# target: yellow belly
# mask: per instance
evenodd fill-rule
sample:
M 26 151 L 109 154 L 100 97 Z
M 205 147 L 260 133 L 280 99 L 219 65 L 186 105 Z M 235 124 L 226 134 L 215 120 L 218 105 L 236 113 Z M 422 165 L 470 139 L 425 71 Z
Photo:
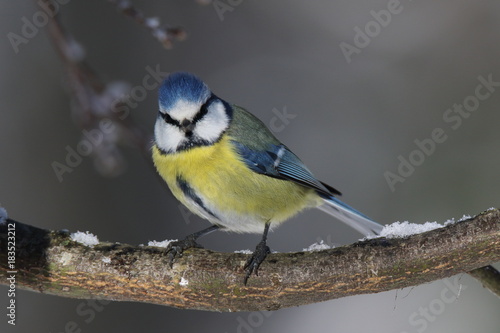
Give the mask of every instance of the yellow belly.
M 216 214 L 220 221 L 209 220 L 214 223 L 220 224 L 233 231 L 250 232 L 260 232 L 266 222 L 270 221 L 274 224 L 284 221 L 306 207 L 317 206 L 321 201 L 314 191 L 289 181 L 277 179 L 256 173 L 247 168 L 234 149 L 226 135 L 220 141 L 210 146 L 203 146 L 172 154 L 162 155 L 156 146 L 153 147 L 153 161 L 159 173 L 167 183 L 175 197 L 190 208 L 185 196 L 177 184 L 178 176 L 186 181 L 189 185 L 210 209 Z

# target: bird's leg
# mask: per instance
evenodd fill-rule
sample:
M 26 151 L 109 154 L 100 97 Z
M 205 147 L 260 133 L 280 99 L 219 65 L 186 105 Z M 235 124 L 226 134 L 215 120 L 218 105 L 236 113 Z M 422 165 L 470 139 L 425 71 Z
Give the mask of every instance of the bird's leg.
M 265 259 L 270 252 L 270 248 L 266 245 L 267 236 L 271 222 L 267 222 L 263 233 L 261 241 L 257 244 L 256 248 L 252 255 L 247 261 L 244 267 L 246 274 L 244 280 L 244 284 L 246 285 L 249 278 L 253 271 L 258 277 L 258 270 L 260 265 Z
M 194 233 L 187 236 L 183 239 L 179 241 L 173 241 L 169 243 L 166 249 L 166 253 L 168 254 L 170 267 L 172 267 L 174 261 L 176 257 L 181 257 L 184 251 L 190 248 L 204 248 L 196 242 L 197 239 L 221 228 L 217 225 L 213 225 L 203 230 Z

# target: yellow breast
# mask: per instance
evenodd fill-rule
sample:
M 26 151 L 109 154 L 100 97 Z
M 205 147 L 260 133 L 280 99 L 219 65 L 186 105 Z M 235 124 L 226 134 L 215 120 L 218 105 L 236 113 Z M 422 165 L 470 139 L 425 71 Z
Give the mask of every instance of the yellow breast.
M 283 221 L 306 207 L 315 206 L 320 202 L 314 191 L 289 181 L 277 179 L 256 173 L 250 170 L 239 157 L 232 144 L 229 137 L 225 135 L 214 145 L 198 147 L 172 154 L 162 154 L 156 146 L 153 147 L 153 157 L 154 163 L 159 173 L 166 181 L 176 198 L 186 205 L 186 198 L 176 182 L 179 177 L 187 182 L 190 186 L 203 201 L 221 220 L 222 224 L 230 229 L 239 221 L 232 221 L 238 217 L 245 223 L 258 223 L 262 225 L 268 221 L 275 223 Z

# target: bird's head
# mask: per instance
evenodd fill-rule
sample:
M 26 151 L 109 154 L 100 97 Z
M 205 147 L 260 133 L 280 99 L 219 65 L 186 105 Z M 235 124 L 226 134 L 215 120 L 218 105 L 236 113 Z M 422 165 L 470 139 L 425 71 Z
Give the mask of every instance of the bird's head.
M 230 105 L 213 94 L 205 83 L 195 76 L 186 72 L 171 73 L 163 82 L 159 90 L 159 111 L 155 126 L 155 142 L 159 149 L 167 154 L 199 146 L 210 145 L 218 141 L 229 125 L 232 117 L 232 109 Z

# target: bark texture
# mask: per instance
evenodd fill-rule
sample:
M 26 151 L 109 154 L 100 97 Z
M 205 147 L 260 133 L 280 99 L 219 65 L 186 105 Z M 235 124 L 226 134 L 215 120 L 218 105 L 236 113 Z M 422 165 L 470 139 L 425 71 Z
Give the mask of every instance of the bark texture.
M 469 271 L 498 296 L 500 288 L 500 276 L 492 266 L 481 268 L 500 261 L 500 210 L 490 210 L 474 217 L 442 228 L 404 238 L 379 238 L 323 251 L 270 254 L 261 266 L 258 276 L 251 276 L 247 286 L 243 285 L 243 267 L 249 255 L 233 253 L 219 253 L 204 249 L 190 249 L 169 268 L 167 256 L 162 248 L 102 242 L 92 247 L 87 247 L 72 240 L 67 231 L 49 231 L 11 220 L 0 225 L 0 283 L 7 284 L 6 277 L 12 269 L 8 267 L 7 242 L 8 228 L 15 224 L 16 256 L 15 260 L 16 282 L 19 288 L 66 297 L 145 302 L 189 309 L 200 309 L 214 311 L 242 311 L 273 310 L 361 294 L 368 294 L 418 285 Z

